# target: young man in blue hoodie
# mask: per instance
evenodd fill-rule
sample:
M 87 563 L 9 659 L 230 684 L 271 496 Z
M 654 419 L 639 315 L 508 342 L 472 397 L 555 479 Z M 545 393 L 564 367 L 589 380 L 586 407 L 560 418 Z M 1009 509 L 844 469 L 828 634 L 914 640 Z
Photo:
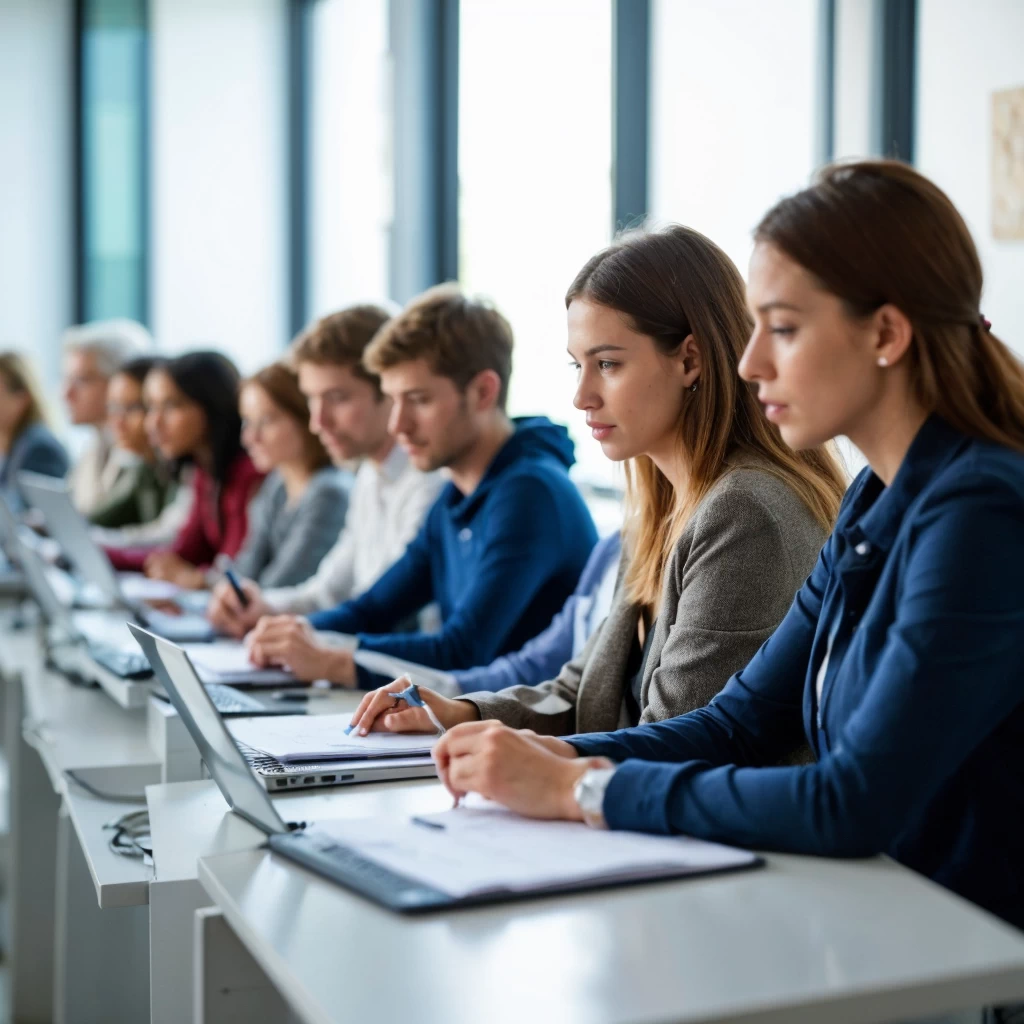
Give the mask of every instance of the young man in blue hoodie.
M 257 664 L 285 664 L 302 679 L 324 678 L 346 686 L 374 687 L 382 681 L 355 666 L 351 653 L 318 636 L 316 630 L 356 634 L 360 647 L 444 670 L 470 668 L 517 649 L 547 626 L 576 585 L 597 537 L 593 522 L 567 471 L 575 459 L 566 430 L 543 417 L 510 420 L 505 411 L 512 360 L 513 335 L 506 319 L 489 305 L 466 297 L 453 285 L 443 285 L 426 291 L 380 331 L 366 351 L 364 361 L 393 402 L 389 429 L 422 472 L 445 468 L 450 478 L 404 556 L 365 594 L 310 617 L 276 616 L 262 619 L 249 636 L 250 655 Z M 442 626 L 438 634 L 393 632 L 402 622 L 433 601 L 440 606 Z

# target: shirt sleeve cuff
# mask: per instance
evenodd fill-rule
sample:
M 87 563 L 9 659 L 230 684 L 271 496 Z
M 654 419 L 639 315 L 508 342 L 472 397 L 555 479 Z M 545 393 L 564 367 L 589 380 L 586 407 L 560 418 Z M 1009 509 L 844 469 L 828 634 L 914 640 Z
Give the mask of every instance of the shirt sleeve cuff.
M 633 760 L 620 763 L 608 784 L 603 800 L 603 813 L 609 829 L 626 830 L 657 834 L 670 834 L 675 831 L 669 821 L 669 806 L 680 797 L 675 790 L 680 780 L 680 766 Z M 576 747 L 576 737 L 569 741 Z

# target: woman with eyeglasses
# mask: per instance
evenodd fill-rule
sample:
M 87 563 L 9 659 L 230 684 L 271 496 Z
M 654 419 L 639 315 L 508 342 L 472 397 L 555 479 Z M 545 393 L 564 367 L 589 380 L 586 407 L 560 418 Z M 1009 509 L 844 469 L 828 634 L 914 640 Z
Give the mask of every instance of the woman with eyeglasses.
M 107 427 L 116 448 L 115 456 L 120 466 L 113 483 L 88 518 L 96 526 L 109 529 L 145 524 L 157 519 L 174 496 L 175 483 L 168 466 L 161 463 L 147 433 L 145 424 L 146 410 L 143 398 L 143 387 L 146 377 L 160 362 L 155 357 L 138 357 L 122 365 L 109 381 L 107 389 Z
M 342 531 L 347 511 L 349 475 L 331 465 L 330 457 L 319 439 L 310 431 L 307 401 L 299 388 L 296 371 L 281 363 L 271 364 L 243 383 L 240 396 L 243 444 L 257 470 L 268 475 L 251 505 L 249 534 L 235 561 L 235 568 L 242 578 L 254 580 L 264 589 L 298 584 L 311 577 Z

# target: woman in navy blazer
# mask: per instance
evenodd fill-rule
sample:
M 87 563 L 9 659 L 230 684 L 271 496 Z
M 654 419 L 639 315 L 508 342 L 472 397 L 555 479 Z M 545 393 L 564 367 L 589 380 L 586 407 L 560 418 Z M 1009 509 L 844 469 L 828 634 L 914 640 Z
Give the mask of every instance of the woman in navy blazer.
M 50 476 L 63 477 L 69 468 L 66 452 L 47 426 L 40 390 L 27 360 L 19 352 L 0 352 L 0 491 L 18 511 L 23 504 L 17 485 L 16 475 L 23 470 Z
M 760 223 L 750 269 L 748 301 L 757 322 L 740 368 L 787 442 L 798 449 L 846 434 L 870 463 L 849 490 L 834 533 L 779 629 L 708 707 L 661 723 L 563 741 L 539 738 L 487 722 L 458 726 L 442 739 L 434 755 L 452 793 L 478 791 L 527 815 L 581 819 L 612 828 L 688 835 L 763 849 L 845 857 L 885 853 L 1023 928 L 1024 919 L 1024 370 L 979 311 L 982 269 L 967 228 L 946 195 L 910 168 L 890 161 L 826 167 L 812 187 L 779 203 Z M 808 766 L 777 766 L 802 731 L 818 758 Z

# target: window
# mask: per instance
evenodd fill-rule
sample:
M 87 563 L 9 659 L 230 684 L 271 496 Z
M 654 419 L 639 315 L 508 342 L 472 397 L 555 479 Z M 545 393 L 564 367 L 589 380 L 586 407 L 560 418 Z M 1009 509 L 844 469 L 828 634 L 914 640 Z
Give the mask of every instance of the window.
M 146 68 L 147 52 L 146 5 L 144 0 L 84 0 L 80 3 L 79 156 L 81 171 L 79 225 L 79 320 L 89 320 L 120 316 L 145 321 L 147 313 L 145 149 L 146 145 Z
M 610 468 L 571 402 L 576 380 L 566 354 L 564 293 L 585 260 L 610 241 L 612 222 L 611 168 L 612 26 L 611 0 L 462 0 L 460 7 L 459 157 L 459 279 L 469 291 L 490 296 L 511 322 L 517 340 L 509 407 L 513 415 L 542 413 L 569 425 L 576 441 L 580 475 L 608 480 Z
M 308 214 L 309 274 L 308 292 L 310 317 L 320 316 L 359 301 L 381 301 L 388 293 L 388 241 L 392 210 L 391 137 L 387 0 L 315 0 L 311 12 Z
M 751 233 L 761 216 L 781 195 L 805 186 L 817 160 L 818 0 L 655 0 L 653 9 L 651 210 L 655 222 L 680 222 L 706 233 L 730 255 L 745 276 L 752 246 Z

